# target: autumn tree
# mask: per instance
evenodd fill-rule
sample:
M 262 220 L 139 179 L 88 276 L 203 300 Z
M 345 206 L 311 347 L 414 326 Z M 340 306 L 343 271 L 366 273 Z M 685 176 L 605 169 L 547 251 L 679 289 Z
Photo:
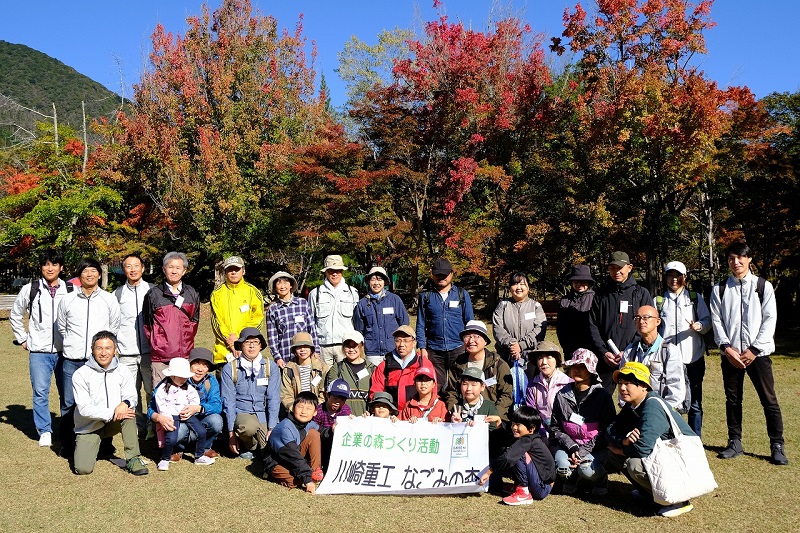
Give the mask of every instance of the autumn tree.
M 201 15 L 187 18 L 188 28 L 184 35 L 174 34 L 159 25 L 152 36 L 153 47 L 148 68 L 135 88 L 132 113 L 120 116 L 120 128 L 107 155 L 107 175 L 129 192 L 129 212 L 142 230 L 147 223 L 160 235 L 159 249 L 178 248 L 191 252 L 200 264 L 210 265 L 228 252 L 246 250 L 251 257 L 264 258 L 273 250 L 292 244 L 293 228 L 285 226 L 286 218 L 279 216 L 277 191 L 295 180 L 286 163 L 295 149 L 312 141 L 320 124 L 325 121 L 325 101 L 318 96 L 314 87 L 313 55 L 308 59 L 301 21 L 292 32 L 280 30 L 276 19 L 253 10 L 248 0 L 225 0 L 213 14 L 204 4 Z
M 564 15 L 566 44 L 559 37 L 553 40 L 552 49 L 561 54 L 568 48 L 578 56 L 573 97 L 563 100 L 573 106 L 580 124 L 580 141 L 589 161 L 585 184 L 599 198 L 607 198 L 613 223 L 606 240 L 611 246 L 643 251 L 649 285 L 654 284 L 661 263 L 686 245 L 685 235 L 681 232 L 681 215 L 701 186 L 718 176 L 718 140 L 730 131 L 734 111 L 748 108 L 753 102 L 752 94 L 735 86 L 724 91 L 694 65 L 694 56 L 706 52 L 703 32 L 714 25 L 710 18 L 711 0 L 694 3 L 684 0 L 599 0 L 596 13 L 589 14 L 579 4 Z

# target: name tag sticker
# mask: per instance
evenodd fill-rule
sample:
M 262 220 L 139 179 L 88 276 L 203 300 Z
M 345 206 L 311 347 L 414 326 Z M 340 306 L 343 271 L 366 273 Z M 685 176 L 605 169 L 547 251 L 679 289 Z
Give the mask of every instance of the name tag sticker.
M 230 352 L 225 355 L 225 358 L 228 363 L 230 363 L 234 358 L 233 356 Z
M 174 305 L 177 307 L 182 307 L 182 305 L 184 302 L 184 297 L 179 295 L 176 299 Z
M 619 310 L 620 313 L 628 313 L 629 303 L 628 301 L 620 301 L 620 305 Z
M 584 417 L 578 414 L 573 412 L 569 417 L 569 421 L 575 424 L 582 425 L 584 422 Z
M 487 387 L 496 385 L 497 383 L 497 379 L 494 377 L 492 377 L 485 380 L 485 384 Z
M 531 320 L 535 319 L 536 315 L 536 313 L 534 312 L 529 312 L 524 314 L 524 320 Z
M 303 316 L 301 315 L 296 315 L 294 318 L 294 323 L 304 323 L 305 321 Z
M 459 307 L 459 301 L 457 300 L 452 300 L 454 301 L 449 301 L 449 307 L 451 308 L 455 308 Z
M 382 311 L 384 315 L 393 315 L 394 313 L 394 309 L 392 308 L 383 308 Z
M 320 375 L 316 375 L 311 381 L 312 386 L 316 386 L 315 387 L 322 381 L 322 377 Z
M 244 313 L 249 311 L 250 309 L 250 308 L 249 304 L 245 303 L 240 308 L 240 312 Z
M 258 378 L 256 382 L 257 386 L 268 386 L 269 380 L 270 379 L 265 377 L 263 378 Z
M 365 368 L 361 369 L 356 375 L 357 376 L 359 380 L 369 377 L 369 373 L 367 369 Z

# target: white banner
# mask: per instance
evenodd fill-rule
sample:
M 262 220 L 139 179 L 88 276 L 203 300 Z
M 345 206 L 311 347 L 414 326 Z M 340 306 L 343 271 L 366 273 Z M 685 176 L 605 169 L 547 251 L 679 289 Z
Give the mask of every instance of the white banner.
M 477 423 L 471 428 L 464 423 L 452 424 L 442 423 L 436 424 L 420 421 L 415 424 L 404 422 L 393 423 L 388 419 L 356 417 L 337 419 L 330 462 L 325 478 L 317 490 L 316 494 L 393 494 L 412 495 L 473 493 L 484 492 L 486 488 L 476 483 L 488 466 L 488 423 Z

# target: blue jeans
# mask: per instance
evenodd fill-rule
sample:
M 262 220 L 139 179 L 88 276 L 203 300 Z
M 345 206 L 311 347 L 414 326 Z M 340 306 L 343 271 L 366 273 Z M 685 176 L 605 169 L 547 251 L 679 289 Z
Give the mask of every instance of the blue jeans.
M 173 419 L 175 426 L 174 430 L 165 432 L 165 442 L 161 452 L 161 460 L 169 460 L 178 441 L 180 428 L 185 426 L 192 429 L 197 438 L 195 449 L 195 457 L 200 457 L 206 452 L 206 439 L 205 430 L 202 424 L 194 415 L 183 422 L 178 415 L 174 415 Z
M 223 420 L 221 414 L 211 414 L 207 415 L 196 415 L 191 418 L 199 420 L 202 425 L 205 429 L 205 434 L 206 448 L 209 449 L 223 429 Z M 175 447 L 176 451 L 184 451 L 189 445 L 197 440 L 197 435 L 187 423 L 181 422 L 178 428 L 177 441 Z
M 60 403 L 62 417 L 75 405 L 72 383 L 72 377 L 74 373 L 86 363 L 86 360 L 73 360 L 60 356 L 56 368 L 56 382 L 59 392 L 61 401 Z
M 579 476 L 577 479 L 585 479 L 592 482 L 599 481 L 606 473 L 604 465 L 607 454 L 606 450 L 601 450 L 594 454 L 586 454 L 578 467 L 573 470 L 570 466 L 569 454 L 564 449 L 558 449 L 554 456 L 557 473 L 560 477 L 567 479 L 573 475 Z
M 698 437 L 701 437 L 702 423 L 702 386 L 705 373 L 705 358 L 703 357 L 694 362 L 686 365 L 686 371 L 689 382 L 690 394 L 690 405 L 688 415 L 688 424 Z
M 30 352 L 29 361 L 29 367 L 31 384 L 32 388 L 33 414 L 35 426 L 40 435 L 48 432 L 52 433 L 51 420 L 51 416 L 49 406 L 49 395 L 51 382 L 58 360 L 58 353 L 34 352 Z
M 527 486 L 532 497 L 537 500 L 541 500 L 551 493 L 552 485 L 542 481 L 534 463 L 527 452 L 517 463 L 514 468 L 513 477 L 516 486 Z

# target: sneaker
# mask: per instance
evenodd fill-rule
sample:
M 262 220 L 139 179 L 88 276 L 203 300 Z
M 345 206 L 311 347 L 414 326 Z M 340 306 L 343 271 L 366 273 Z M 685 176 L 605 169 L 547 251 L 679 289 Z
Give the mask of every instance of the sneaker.
M 127 461 L 126 466 L 127 470 L 132 474 L 137 476 L 146 475 L 149 473 L 144 461 L 142 460 L 141 456 L 136 456 Z
M 215 459 L 219 457 L 219 453 L 212 449 L 208 449 L 204 454 L 204 456 Z
M 181 461 L 182 457 L 182 453 L 172 453 L 170 457 L 169 462 L 177 463 L 177 462 Z
M 659 516 L 670 518 L 676 517 L 689 512 L 693 510 L 693 505 L 687 501 L 659 508 L 656 513 Z
M 170 462 L 169 460 L 160 460 L 156 468 L 160 471 L 167 471 L 169 470 Z
M 771 446 L 771 462 L 776 465 L 788 465 L 788 459 L 785 455 L 782 443 L 773 443 Z M 40 447 L 41 445 L 41 439 L 40 441 Z
M 43 447 L 50 447 L 52 444 L 52 436 L 51 432 L 45 432 L 40 435 L 38 442 L 38 446 Z
M 502 499 L 502 502 L 507 505 L 513 505 L 511 506 L 522 505 L 529 505 L 533 504 L 533 499 L 530 494 L 529 491 L 519 485 L 512 494 Z
M 569 495 L 573 494 L 577 491 L 578 485 L 578 476 L 573 473 L 572 475 L 564 479 L 562 486 L 562 492 Z
M 214 464 L 215 460 L 216 459 L 203 455 L 195 459 L 194 464 L 197 465 L 209 465 Z
M 741 440 L 737 439 L 730 439 L 727 446 L 723 451 L 719 453 L 717 457 L 721 459 L 729 459 L 737 457 L 743 455 L 743 449 L 742 445 Z
M 312 471 L 312 481 L 319 483 L 323 480 L 324 476 L 323 472 L 321 468 L 317 468 Z
M 607 494 L 609 489 L 607 488 L 608 482 L 608 475 L 604 475 L 599 481 L 595 483 L 591 490 L 591 494 L 597 496 L 603 496 Z
M 246 460 L 250 460 L 254 459 L 254 455 L 253 453 L 249 451 L 244 451 L 246 452 L 241 452 L 238 457 L 240 459 Z

